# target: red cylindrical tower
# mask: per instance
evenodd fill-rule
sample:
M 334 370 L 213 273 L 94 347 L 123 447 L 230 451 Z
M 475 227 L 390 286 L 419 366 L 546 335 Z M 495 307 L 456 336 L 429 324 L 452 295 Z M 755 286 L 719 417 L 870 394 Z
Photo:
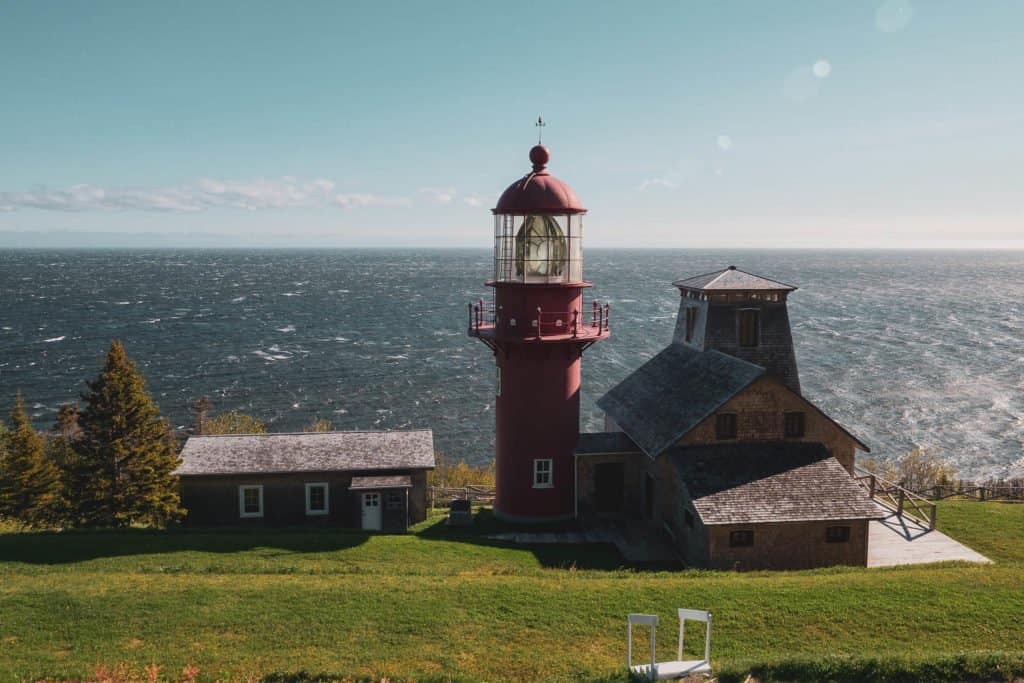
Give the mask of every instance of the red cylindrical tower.
M 574 494 L 573 453 L 579 434 L 580 371 L 582 353 L 588 346 L 609 336 L 608 305 L 583 304 L 582 292 L 591 285 L 583 280 L 582 217 L 586 212 L 570 187 L 547 173 L 548 150 L 539 144 L 529 151 L 534 170 L 507 188 L 492 211 L 495 220 L 494 277 L 485 283 L 494 289 L 493 303 L 470 305 L 469 334 L 482 340 L 493 350 L 497 362 L 496 415 L 496 515 L 511 521 L 548 521 L 572 518 Z

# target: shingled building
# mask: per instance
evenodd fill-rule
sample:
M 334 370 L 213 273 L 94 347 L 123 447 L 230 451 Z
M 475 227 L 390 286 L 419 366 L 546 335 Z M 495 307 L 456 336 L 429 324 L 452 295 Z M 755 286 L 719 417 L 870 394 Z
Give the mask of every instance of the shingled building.
M 623 516 L 648 521 L 650 532 L 668 535 L 688 565 L 748 568 L 795 568 L 867 563 L 868 520 L 883 516 L 852 477 L 856 451 L 869 448 L 802 395 L 785 300 L 795 287 L 730 268 L 676 282 L 682 298 L 673 342 L 598 400 L 606 421 L 604 433 L 581 434 L 576 450 L 577 517 L 591 524 Z
M 436 465 L 431 430 L 412 431 L 295 433 L 201 436 L 189 437 L 182 452 L 182 463 L 176 472 L 180 479 L 183 505 L 189 511 L 184 523 L 195 526 L 244 525 L 320 525 L 372 530 L 401 531 L 426 517 L 426 473 Z

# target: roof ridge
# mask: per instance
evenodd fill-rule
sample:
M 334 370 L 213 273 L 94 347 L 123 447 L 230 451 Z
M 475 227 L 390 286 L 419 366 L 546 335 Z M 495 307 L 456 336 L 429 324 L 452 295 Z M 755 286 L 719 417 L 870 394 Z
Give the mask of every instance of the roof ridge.
M 737 268 L 732 268 L 731 270 L 737 271 L 742 273 L 786 287 L 791 287 L 794 289 L 798 289 L 796 286 L 785 283 L 776 279 L 764 276 Z
M 713 290 L 716 284 L 731 273 L 736 273 L 780 287 L 794 291 L 800 288 L 779 280 L 753 273 L 731 265 L 725 268 L 678 279 L 671 282 L 676 287 L 704 290 Z M 710 278 L 706 282 L 694 284 L 688 284 L 705 278 Z
M 729 360 L 750 366 L 759 370 L 764 374 L 768 373 L 766 367 L 724 352 L 717 349 L 707 349 L 699 352 L 700 353 L 715 354 Z M 673 341 L 672 344 L 676 344 L 685 345 L 685 343 Z
M 676 280 L 672 283 L 674 284 L 708 276 L 712 275 L 716 275 L 716 279 L 722 275 L 728 269 L 727 268 L 723 269 L 698 274 L 687 277 L 683 277 Z
M 304 435 L 309 436 L 343 434 L 406 434 L 420 432 L 432 432 L 431 428 L 423 428 L 419 429 L 393 430 L 333 430 L 321 432 L 308 432 L 304 431 L 284 432 L 244 433 L 224 434 L 193 434 L 187 438 L 210 438 L 243 437 L 255 436 L 260 437 L 283 436 L 300 436 Z
M 724 277 L 731 270 L 736 270 L 734 269 L 726 268 L 719 272 L 713 279 L 706 283 L 703 287 L 705 289 L 709 288 Z M 739 272 L 745 272 L 744 270 Z

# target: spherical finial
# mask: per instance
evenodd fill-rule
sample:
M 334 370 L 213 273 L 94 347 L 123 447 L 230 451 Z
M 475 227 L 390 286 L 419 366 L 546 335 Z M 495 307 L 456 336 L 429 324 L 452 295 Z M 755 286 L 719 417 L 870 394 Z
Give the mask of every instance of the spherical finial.
M 536 171 L 542 170 L 546 165 L 550 159 L 550 151 L 545 147 L 539 144 L 530 149 L 529 158 L 534 167 L 535 172 Z
M 736 266 L 734 265 L 730 265 L 729 267 L 728 265 L 728 270 L 736 270 Z

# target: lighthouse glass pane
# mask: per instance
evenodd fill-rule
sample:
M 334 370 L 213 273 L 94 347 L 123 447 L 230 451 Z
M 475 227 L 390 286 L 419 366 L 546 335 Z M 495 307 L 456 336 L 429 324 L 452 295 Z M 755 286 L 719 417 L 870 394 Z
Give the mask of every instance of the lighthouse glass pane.
M 494 280 L 500 282 L 521 280 L 521 277 L 515 277 L 515 263 L 516 259 L 515 248 L 515 216 L 507 215 L 495 215 L 495 222 Z
M 547 215 L 530 215 L 525 217 L 516 235 L 515 245 L 516 255 L 516 276 L 527 282 L 560 282 L 565 280 L 568 257 L 567 239 L 564 232 L 555 217 Z
M 573 215 L 565 217 L 568 227 L 568 249 L 569 265 L 568 282 L 582 282 L 583 278 L 582 215 Z

